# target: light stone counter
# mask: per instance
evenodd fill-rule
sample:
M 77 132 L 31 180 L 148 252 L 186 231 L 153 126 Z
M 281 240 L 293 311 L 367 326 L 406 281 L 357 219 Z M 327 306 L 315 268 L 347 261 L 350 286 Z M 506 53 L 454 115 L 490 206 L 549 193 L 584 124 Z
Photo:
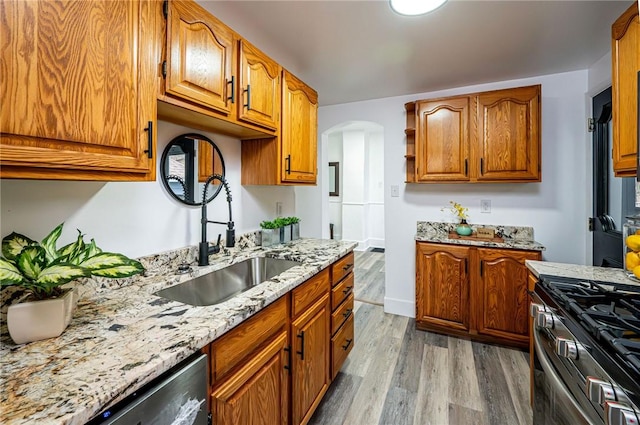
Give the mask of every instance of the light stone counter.
M 357 244 L 331 240 L 303 239 L 269 248 L 256 247 L 250 242 L 240 240 L 237 248 L 225 249 L 224 253 L 211 256 L 211 266 L 194 268 L 188 275 L 175 275 L 179 262 L 193 260 L 197 253 L 195 247 L 140 259 L 147 270 L 144 276 L 125 279 L 89 279 L 79 289 L 81 298 L 71 324 L 60 337 L 17 346 L 11 342 L 4 322 L 0 350 L 0 424 L 83 424 L 101 411 L 119 401 L 274 301 L 352 250 Z M 156 291 L 247 258 L 265 256 L 301 261 L 300 265 L 223 303 L 214 306 L 196 307 L 154 296 Z
M 472 240 L 464 239 L 453 239 L 448 237 L 449 232 L 455 229 L 456 224 L 452 223 L 436 222 L 425 222 L 419 221 L 417 225 L 416 241 L 461 245 L 485 247 L 509 249 L 540 251 L 545 250 L 545 247 L 533 239 L 533 227 L 517 226 L 479 225 L 471 224 L 473 231 L 478 227 L 482 227 L 495 230 L 496 236 L 504 237 L 504 242 L 494 242 L 489 240 L 477 239 Z
M 526 267 L 531 270 L 536 277 L 545 276 L 555 276 L 591 280 L 628 285 L 636 287 L 640 287 L 640 282 L 627 277 L 625 272 L 621 269 L 609 268 L 571 264 L 526 260 Z

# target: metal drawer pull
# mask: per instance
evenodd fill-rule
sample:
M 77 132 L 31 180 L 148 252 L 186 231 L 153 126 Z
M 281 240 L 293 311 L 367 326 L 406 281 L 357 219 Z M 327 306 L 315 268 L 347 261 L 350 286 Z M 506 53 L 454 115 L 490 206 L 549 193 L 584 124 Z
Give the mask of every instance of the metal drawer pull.
M 246 100 L 246 104 L 242 105 L 248 109 L 249 110 L 251 109 L 250 102 L 251 91 L 250 84 L 248 84 L 246 89 L 243 90 L 243 93 L 247 93 Z
M 345 264 L 347 265 L 343 266 L 343 270 L 345 270 L 345 271 L 349 269 L 353 266 L 353 263 L 349 263 L 351 264 Z
M 347 309 L 343 314 L 344 317 L 347 318 L 351 315 L 352 311 L 352 309 Z
M 345 352 L 353 341 L 353 339 L 347 339 L 346 342 L 346 344 L 342 346 L 343 350 L 345 350 Z
M 353 286 L 348 286 L 343 290 L 343 294 L 347 294 L 352 290 Z

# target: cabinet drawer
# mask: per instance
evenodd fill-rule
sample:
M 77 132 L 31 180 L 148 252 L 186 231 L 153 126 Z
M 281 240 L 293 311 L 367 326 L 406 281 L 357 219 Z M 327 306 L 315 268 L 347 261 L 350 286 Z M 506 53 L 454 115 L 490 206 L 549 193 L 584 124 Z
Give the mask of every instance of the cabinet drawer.
M 352 314 L 346 322 L 340 329 L 336 335 L 331 340 L 331 352 L 332 356 L 331 365 L 332 366 L 331 371 L 332 380 L 335 378 L 342 365 L 353 347 L 354 343 L 354 315 Z
M 354 304 L 354 297 L 353 292 L 341 306 L 332 313 L 331 322 L 331 335 L 335 334 L 343 323 L 353 314 Z
M 212 345 L 212 379 L 215 383 L 227 372 L 269 338 L 287 325 L 287 296 L 283 296 L 268 307 L 219 338 Z
M 332 285 L 335 285 L 341 281 L 347 274 L 353 270 L 354 262 L 354 256 L 353 251 L 336 262 L 331 266 L 331 271 L 332 277 L 331 279 Z
M 312 303 L 323 295 L 329 292 L 329 270 L 325 269 L 300 286 L 296 288 L 292 291 L 292 317 L 294 317 L 305 311 Z
M 354 275 L 352 272 L 347 278 L 342 280 L 338 285 L 332 288 L 331 295 L 331 307 L 332 311 L 336 309 L 349 295 L 353 293 L 354 283 Z

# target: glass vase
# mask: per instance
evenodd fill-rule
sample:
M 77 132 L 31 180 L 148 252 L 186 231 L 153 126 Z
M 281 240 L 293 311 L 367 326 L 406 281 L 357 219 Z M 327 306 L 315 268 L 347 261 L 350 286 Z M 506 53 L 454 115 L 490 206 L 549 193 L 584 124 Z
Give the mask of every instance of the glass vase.
M 472 229 L 465 219 L 462 219 L 461 221 L 456 228 L 456 233 L 461 236 L 468 236 L 472 234 Z
M 623 255 L 624 269 L 629 277 L 635 280 L 640 280 L 640 215 L 633 216 L 627 216 L 626 221 L 623 226 Z

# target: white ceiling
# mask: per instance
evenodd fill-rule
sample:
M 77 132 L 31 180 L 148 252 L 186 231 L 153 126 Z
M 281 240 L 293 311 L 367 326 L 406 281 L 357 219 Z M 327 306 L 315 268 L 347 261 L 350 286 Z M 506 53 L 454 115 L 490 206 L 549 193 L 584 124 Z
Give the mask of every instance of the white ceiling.
M 455 87 L 584 69 L 588 68 L 610 51 L 611 25 L 619 15 L 631 5 L 633 1 L 523 1 L 451 0 L 436 11 L 420 17 L 403 17 L 392 12 L 387 2 L 382 0 L 358 1 L 268 1 L 199 1 L 203 6 L 318 91 L 321 106 L 385 97 L 425 92 Z

